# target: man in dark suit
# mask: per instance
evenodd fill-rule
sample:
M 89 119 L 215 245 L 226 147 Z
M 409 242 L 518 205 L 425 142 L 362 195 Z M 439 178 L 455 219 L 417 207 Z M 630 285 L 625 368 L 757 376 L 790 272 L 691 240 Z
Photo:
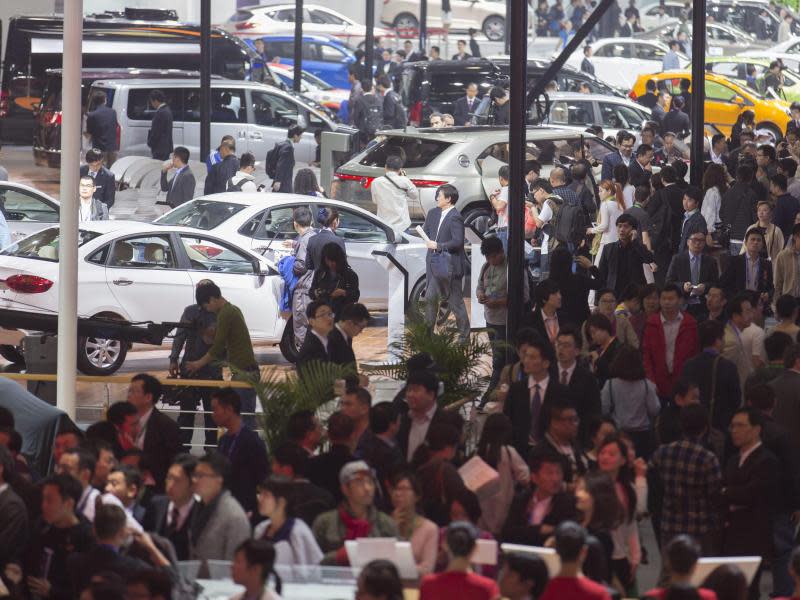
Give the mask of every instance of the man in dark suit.
M 400 406 L 398 409 L 401 413 L 399 429 L 397 435 L 397 444 L 406 460 L 411 463 L 415 450 L 427 439 L 427 434 L 432 423 L 437 422 L 444 416 L 436 401 L 439 393 L 439 379 L 431 370 L 413 370 L 407 375 L 405 390 L 405 400 L 408 410 L 404 413 Z
M 294 145 L 299 143 L 305 130 L 297 124 L 289 128 L 287 134 L 287 139 L 279 143 L 277 149 L 277 157 L 275 167 L 275 175 L 273 179 L 272 188 L 272 192 L 293 193 L 294 168 L 295 164 Z
M 654 155 L 654 150 L 652 146 L 648 144 L 643 143 L 637 148 L 635 157 L 629 163 L 629 183 L 634 186 L 649 185 L 650 178 L 652 175 L 651 163 Z
M 337 364 L 347 365 L 356 363 L 355 355 L 352 348 L 353 338 L 359 335 L 367 326 L 371 317 L 369 311 L 363 304 L 353 303 L 345 306 L 340 312 L 339 319 L 329 335 L 331 361 Z
M 328 438 L 330 446 L 328 451 L 310 458 L 306 467 L 306 477 L 314 484 L 326 490 L 333 495 L 337 502 L 342 502 L 343 496 L 339 479 L 339 473 L 344 465 L 356 459 L 352 454 L 354 441 L 355 421 L 341 411 L 337 411 L 330 416 L 327 423 Z
M 118 119 L 115 110 L 107 106 L 107 97 L 105 91 L 99 90 L 93 94 L 92 98 L 95 108 L 87 114 L 86 129 L 91 137 L 92 147 L 103 152 L 107 167 L 115 162 L 118 149 L 117 138 Z
M 725 166 L 728 164 L 729 158 L 727 152 L 727 137 L 723 134 L 719 133 L 712 136 L 709 152 L 704 152 L 703 159 L 706 167 L 711 163 L 715 163 Z
M 512 420 L 512 443 L 521 456 L 527 456 L 529 449 L 542 439 L 546 428 L 547 408 L 552 402 L 569 398 L 569 389 L 550 377 L 550 366 L 555 359 L 552 348 L 546 340 L 532 340 L 520 358 L 526 376 L 523 380 L 513 382 L 504 405 L 504 413 Z
M 657 84 L 655 80 L 651 79 L 646 81 L 646 92 L 636 100 L 641 105 L 651 109 L 652 110 L 658 103 Z
M 467 46 L 465 40 L 457 40 L 457 53 L 453 56 L 451 60 L 456 61 L 463 61 L 472 57 L 467 51 Z
M 195 193 L 196 181 L 194 176 L 188 164 L 190 154 L 188 149 L 181 146 L 174 149 L 172 155 L 172 164 L 162 166 L 160 182 L 161 191 L 166 193 L 166 202 L 172 209 L 193 199 Z M 171 168 L 175 170 L 173 177 L 169 181 L 167 178 L 167 173 Z
M 557 525 L 566 520 L 574 520 L 577 516 L 574 494 L 563 491 L 564 477 L 564 463 L 560 456 L 551 450 L 543 448 L 532 453 L 529 461 L 532 486 L 517 494 L 511 504 L 501 537 L 504 542 L 536 546 L 543 546 L 546 539 L 552 535 Z
M 711 286 L 717 284 L 719 277 L 717 261 L 711 256 L 704 253 L 706 239 L 705 226 L 704 222 L 703 227 L 691 232 L 687 237 L 688 245 L 688 250 L 683 251 L 672 258 L 666 277 L 666 284 L 674 283 L 681 287 L 687 306 L 687 311 L 700 322 L 706 318 L 708 314 L 705 302 L 705 296 Z
M 295 487 L 296 497 L 295 515 L 311 527 L 318 514 L 332 509 L 337 505 L 332 493 L 310 482 L 305 475 L 309 458 L 308 454 L 305 449 L 292 442 L 286 442 L 276 447 L 272 452 L 272 475 L 280 475 L 292 481 Z
M 609 243 L 604 247 L 600 263 L 598 267 L 601 285 L 613 290 L 617 298 L 621 297 L 624 289 L 632 282 L 641 285 L 646 285 L 642 264 L 651 264 L 656 260 L 651 252 L 637 239 L 633 239 L 633 232 L 639 224 L 631 214 L 624 213 L 617 218 L 616 224 L 619 238 L 617 242 Z
M 168 159 L 173 149 L 173 138 L 172 134 L 173 122 L 173 116 L 170 108 L 166 103 L 166 98 L 164 94 L 161 90 L 155 89 L 150 92 L 149 99 L 150 106 L 155 110 L 152 120 L 147 139 L 147 144 L 151 151 L 151 157 L 160 160 L 164 160 Z
M 761 256 L 761 252 L 764 245 L 764 236 L 760 229 L 754 228 L 747 232 L 745 239 L 745 253 L 732 257 L 729 262 L 720 279 L 720 284 L 730 297 L 746 290 L 759 293 L 760 304 L 767 305 L 774 291 L 773 278 L 773 271 L 769 259 Z
M 735 411 L 730 425 L 731 439 L 738 452 L 727 461 L 723 474 L 724 484 L 721 494 L 726 510 L 723 541 L 723 553 L 728 556 L 760 556 L 770 560 L 774 552 L 772 525 L 779 493 L 779 466 L 776 456 L 761 443 L 762 419 L 759 412 L 750 408 L 743 408 Z M 759 589 L 761 567 L 750 585 L 750 599 L 760 598 Z
M 580 66 L 580 70 L 593 76 L 595 75 L 595 68 L 593 64 L 590 59 L 591 59 L 593 52 L 593 48 L 588 44 L 586 44 L 583 49 L 584 55 Z
M 299 352 L 296 364 L 301 377 L 304 367 L 315 361 L 320 362 L 330 362 L 332 350 L 329 337 L 334 325 L 334 313 L 328 304 L 318 301 L 314 301 L 308 304 L 306 312 L 309 328 Z
M 455 207 L 459 197 L 457 189 L 448 183 L 438 188 L 436 195 L 436 207 L 429 211 L 424 222 L 423 229 L 428 238 L 426 260 L 426 321 L 431 328 L 435 327 L 440 302 L 445 302 L 455 315 L 458 330 L 462 342 L 467 340 L 470 332 L 469 320 L 463 297 L 463 280 L 465 259 L 464 248 L 464 222 L 461 214 Z
M 85 156 L 86 164 L 80 167 L 80 177 L 91 177 L 94 183 L 95 190 L 93 196 L 94 199 L 104 203 L 109 210 L 114 205 L 115 199 L 115 175 L 103 165 L 103 154 L 97 149 L 91 149 L 87 151 Z
M 236 149 L 234 140 L 223 140 L 219 147 L 220 161 L 213 165 L 207 175 L 204 185 L 203 194 L 206 195 L 225 192 L 227 189 L 227 183 L 236 173 L 240 167 L 239 159 L 235 155 Z
M 570 401 L 576 409 L 580 421 L 578 439 L 582 441 L 586 440 L 586 428 L 592 419 L 600 415 L 601 409 L 600 389 L 597 379 L 588 368 L 578 363 L 577 359 L 581 351 L 581 337 L 579 331 L 573 326 L 567 326 L 560 329 L 556 341 L 556 355 L 557 359 L 556 370 L 559 383 L 568 387 Z
M 29 535 L 28 526 L 29 522 L 25 504 L 21 497 L 11 488 L 10 483 L 15 477 L 15 461 L 10 451 L 4 446 L 0 446 L 0 491 L 0 533 L 0 565 L 22 558 Z
M 151 499 L 150 507 L 145 516 L 144 529 L 157 534 L 170 540 L 173 545 L 178 560 L 189 560 L 189 539 L 188 532 L 193 512 L 196 508 L 193 491 L 192 476 L 197 462 L 195 458 L 188 454 L 181 454 L 176 457 L 168 471 L 166 481 L 166 495 L 155 496 Z
M 535 454 L 541 451 L 551 452 L 561 457 L 564 465 L 564 481 L 569 484 L 585 473 L 587 469 L 587 464 L 578 441 L 579 425 L 580 420 L 575 406 L 565 399 L 556 399 L 547 406 L 547 425 L 543 439 L 531 450 L 531 454 Z
M 477 97 L 478 91 L 477 83 L 471 82 L 467 85 L 466 91 L 466 95 L 457 99 L 454 104 L 453 115 L 455 126 L 462 126 L 468 124 L 472 118 L 471 116 L 478 107 L 480 101 Z
M 776 420 L 788 429 L 796 447 L 800 449 L 800 346 L 792 345 L 785 351 L 784 362 L 785 370 L 778 376 L 768 384 L 775 390 L 776 400 L 774 415 Z
M 690 236 L 700 232 L 705 235 L 708 233 L 706 221 L 699 209 L 704 194 L 700 188 L 693 186 L 688 186 L 683 193 L 682 205 L 684 210 L 683 219 L 681 225 L 681 231 L 678 252 L 684 252 L 688 250 L 688 240 Z
M 400 416 L 396 406 L 391 402 L 381 402 L 372 405 L 369 410 L 369 428 L 365 434 L 359 458 L 363 459 L 375 469 L 377 478 L 382 489 L 385 501 L 380 504 L 385 508 L 390 507 L 388 478 L 406 464 L 405 458 L 396 440 L 400 427 Z
M 555 343 L 564 319 L 561 313 L 562 303 L 562 295 L 558 284 L 553 279 L 546 279 L 537 284 L 534 291 L 535 306 L 533 310 L 523 316 L 521 326 L 531 328 L 539 334 L 541 338 L 549 343 L 553 351 L 555 351 Z M 555 368 L 555 362 L 550 367 Z
M 601 179 L 606 180 L 613 181 L 613 173 L 614 167 L 619 164 L 624 164 L 628 167 L 633 159 L 632 156 L 636 138 L 633 134 L 624 130 L 620 130 L 617 134 L 617 151 L 609 153 L 604 157 L 602 165 Z
M 160 382 L 150 374 L 142 373 L 134 376 L 128 388 L 127 399 L 138 411 L 138 431 L 134 444 L 143 451 L 142 463 L 150 472 L 155 482 L 154 491 L 162 493 L 167 470 L 172 460 L 181 449 L 179 429 L 175 421 L 159 411 L 155 406 L 156 401 L 162 396 L 162 388 Z

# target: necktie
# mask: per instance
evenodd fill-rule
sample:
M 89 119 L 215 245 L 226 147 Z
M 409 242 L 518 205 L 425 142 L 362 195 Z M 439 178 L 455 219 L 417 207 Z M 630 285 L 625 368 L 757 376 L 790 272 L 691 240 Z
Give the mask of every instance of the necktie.
M 699 276 L 698 269 L 699 271 L 698 261 L 699 263 L 699 257 L 695 256 L 691 256 L 691 282 L 694 286 L 698 284 Z
M 561 378 L 560 383 L 565 386 L 568 385 L 568 371 L 565 369 L 561 371 Z
M 171 521 L 170 525 L 168 529 L 173 532 L 178 529 L 180 513 L 178 507 L 174 506 L 171 512 Z
M 531 428 L 530 435 L 531 439 L 538 440 L 538 420 L 541 408 L 542 401 L 541 394 L 541 386 L 537 383 L 534 387 L 534 393 L 531 408 Z

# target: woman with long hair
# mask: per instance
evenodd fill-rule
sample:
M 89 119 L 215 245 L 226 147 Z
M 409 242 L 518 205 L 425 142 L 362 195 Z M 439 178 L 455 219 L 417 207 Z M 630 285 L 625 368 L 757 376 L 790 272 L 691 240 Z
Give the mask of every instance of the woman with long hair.
M 315 271 L 309 291 L 310 298 L 315 301 L 322 301 L 328 304 L 336 315 L 340 314 L 342 308 L 347 304 L 357 302 L 360 296 L 358 276 L 348 263 L 346 255 L 340 246 L 334 243 L 329 243 L 322 249 L 322 261 Z
M 580 524 L 597 540 L 597 544 L 590 545 L 586 560 L 583 566 L 583 570 L 586 576 L 600 583 L 611 584 L 611 566 L 614 546 L 611 533 L 625 521 L 625 512 L 616 492 L 614 480 L 607 473 L 597 470 L 591 470 L 577 480 L 574 491 Z
M 609 417 L 597 415 L 589 421 L 586 431 L 587 440 L 585 446 L 584 457 L 590 470 L 597 468 L 597 451 L 602 441 L 608 436 L 617 433 L 616 423 Z
M 613 180 L 618 186 L 626 209 L 633 206 L 635 188 L 630 182 L 630 173 L 628 167 L 620 163 L 614 167 L 612 172 Z
M 596 266 L 600 264 L 603 249 L 605 245 L 618 241 L 618 237 L 616 225 L 616 219 L 627 209 L 623 192 L 624 184 L 603 179 L 598 186 L 600 201 L 597 226 L 587 228 L 587 234 L 601 234 L 600 240 L 594 262 Z M 624 176 L 627 180 L 627 168 Z
M 276 556 L 274 563 L 288 565 L 317 565 L 322 560 L 323 555 L 315 538 L 307 524 L 295 515 L 295 489 L 293 481 L 276 476 L 270 476 L 258 486 L 257 498 L 259 514 L 267 519 L 255 527 L 254 538 L 268 541 L 274 545 Z
M 477 456 L 498 472 L 500 479 L 498 489 L 494 495 L 480 497 L 482 516 L 478 523 L 481 528 L 489 531 L 495 535 L 499 535 L 513 498 L 516 484 L 528 484 L 531 470 L 512 445 L 512 422 L 506 414 L 494 413 L 487 418 L 478 443 Z
M 231 598 L 231 600 L 243 600 L 256 597 L 260 600 L 281 600 L 280 594 L 282 587 L 281 579 L 275 571 L 276 552 L 274 546 L 265 540 L 253 539 L 248 539 L 237 547 L 231 567 L 231 574 L 233 582 L 244 587 L 246 591 Z M 267 583 L 271 577 L 275 580 L 275 593 L 267 587 Z
M 660 410 L 660 404 L 655 383 L 647 379 L 640 351 L 629 346 L 621 346 L 610 365 L 610 378 L 605 384 L 601 392 L 601 405 L 603 414 L 613 419 L 621 431 L 625 432 L 633 441 L 637 454 L 647 459 L 652 451 L 653 442 L 652 433 L 655 419 Z
M 732 128 L 730 140 L 731 140 L 730 148 L 735 149 L 740 147 L 740 138 L 741 132 L 745 129 L 755 131 L 755 113 L 751 110 L 744 110 L 737 118 Z
M 603 283 L 599 276 L 599 269 L 585 256 L 577 254 L 573 257 L 572 253 L 565 247 L 559 246 L 550 253 L 550 267 L 549 278 L 557 283 L 562 296 L 562 311 L 565 317 L 565 322 L 580 325 L 589 317 L 589 297 L 590 291 L 599 289 Z M 578 265 L 581 269 L 573 273 L 573 263 Z
M 410 541 L 413 555 L 420 575 L 424 575 L 433 571 L 437 559 L 439 531 L 437 525 L 417 512 L 417 506 L 421 498 L 421 489 L 419 481 L 414 473 L 408 470 L 396 472 L 390 479 L 389 486 L 391 499 L 393 507 L 392 517 L 397 527 L 399 540 Z
M 622 505 L 625 517 L 611 532 L 613 546 L 611 568 L 613 575 L 620 583 L 620 590 L 625 597 L 638 597 L 636 590 L 636 571 L 641 561 L 641 548 L 635 515 L 637 510 L 637 493 L 634 485 L 635 477 L 633 467 L 628 458 L 628 447 L 619 435 L 607 436 L 598 449 L 598 467 L 600 471 L 609 475 L 614 483 L 617 497 Z
M 312 196 L 321 198 L 325 197 L 324 193 L 317 180 L 315 173 L 309 168 L 302 168 L 296 173 L 293 185 L 293 191 L 295 194 Z
M 727 177 L 727 173 L 724 166 L 720 164 L 712 163 L 705 170 L 702 182 L 702 187 L 704 195 L 702 204 L 701 213 L 706 222 L 708 234 L 708 241 L 709 245 L 712 243 L 711 234 L 715 231 L 717 223 L 721 222 L 719 213 L 722 201 L 722 196 L 728 191 Z

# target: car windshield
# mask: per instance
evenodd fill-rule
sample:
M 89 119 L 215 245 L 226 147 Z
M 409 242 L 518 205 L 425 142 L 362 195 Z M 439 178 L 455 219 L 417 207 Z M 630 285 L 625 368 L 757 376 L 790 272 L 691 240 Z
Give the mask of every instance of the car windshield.
M 247 205 L 198 199 L 186 203 L 157 219 L 154 223 L 165 225 L 184 226 L 207 230 L 214 229 L 245 208 Z
M 38 232 L 11 245 L 5 248 L 0 254 L 6 256 L 12 256 L 45 260 L 53 262 L 58 262 L 59 240 L 59 227 L 51 227 Z M 101 235 L 101 233 L 93 231 L 79 230 L 78 247 L 82 246 L 87 242 Z
M 358 164 L 366 166 L 384 167 L 388 156 L 395 155 L 402 156 L 405 168 L 420 168 L 428 165 L 452 144 L 450 142 L 412 137 L 403 137 L 397 136 L 388 138 L 372 147 Z

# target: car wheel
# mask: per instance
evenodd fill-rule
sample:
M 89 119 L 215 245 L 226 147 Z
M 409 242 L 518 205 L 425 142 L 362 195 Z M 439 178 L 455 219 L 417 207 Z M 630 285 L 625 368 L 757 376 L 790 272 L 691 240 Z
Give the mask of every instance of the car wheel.
M 783 139 L 783 133 L 778 127 L 773 124 L 769 123 L 757 124 L 756 129 L 762 129 L 770 131 L 775 137 L 776 143 Z
M 290 317 L 286 322 L 282 336 L 279 344 L 279 348 L 284 358 L 294 365 L 297 361 L 299 351 L 296 344 L 293 327 L 293 317 Z
M 0 345 L 0 356 L 1 356 L 10 362 L 16 364 L 25 364 L 24 356 L 22 350 L 20 346 L 4 345 Z
M 483 237 L 490 227 L 492 218 L 492 212 L 489 208 L 483 207 L 474 208 L 468 209 L 464 215 L 464 221 L 465 227 L 471 226 Z
M 77 365 L 79 370 L 86 375 L 110 375 L 116 372 L 124 363 L 128 349 L 128 343 L 120 340 L 80 336 L 78 340 L 78 348 Z
M 419 22 L 417 17 L 410 13 L 402 13 L 396 16 L 393 22 L 393 26 L 397 31 L 398 37 L 414 37 L 417 33 L 419 29 Z
M 494 15 L 489 17 L 484 21 L 482 29 L 485 36 L 491 41 L 499 41 L 505 39 L 505 20 L 502 16 Z

